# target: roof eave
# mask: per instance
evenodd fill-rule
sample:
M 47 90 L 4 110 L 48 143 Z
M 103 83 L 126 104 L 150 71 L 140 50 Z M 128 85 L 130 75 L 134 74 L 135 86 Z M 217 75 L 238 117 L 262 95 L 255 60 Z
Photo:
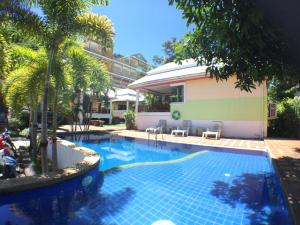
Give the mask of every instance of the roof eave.
M 195 74 L 178 76 L 173 78 L 168 78 L 155 80 L 141 83 L 135 84 L 134 83 L 134 82 L 128 85 L 128 88 L 135 90 L 142 89 L 140 88 L 151 86 L 155 86 L 167 84 L 177 83 L 182 82 L 188 80 L 192 80 L 196 79 L 207 78 L 206 73 L 198 73 L 200 74 Z

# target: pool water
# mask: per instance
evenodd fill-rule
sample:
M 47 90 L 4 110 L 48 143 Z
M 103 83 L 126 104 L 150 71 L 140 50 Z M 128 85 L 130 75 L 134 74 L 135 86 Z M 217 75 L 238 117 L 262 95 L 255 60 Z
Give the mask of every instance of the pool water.
M 47 224 L 124 225 L 151 225 L 159 221 L 167 221 L 171 224 L 180 225 L 249 225 L 261 225 L 265 224 L 276 225 L 291 225 L 285 202 L 276 176 L 266 154 L 207 147 L 198 147 L 187 145 L 164 143 L 160 147 L 142 142 L 136 139 L 116 140 L 108 143 L 104 138 L 106 145 L 112 146 L 114 142 L 119 145 L 127 141 L 141 149 L 144 144 L 149 148 L 146 152 L 152 151 L 153 155 L 160 151 L 169 151 L 182 152 L 185 160 L 177 160 L 155 165 L 144 165 L 117 170 L 99 171 L 95 170 L 86 175 L 61 184 L 37 190 L 0 197 L 0 224 Z M 96 144 L 104 140 L 92 140 L 91 136 L 88 142 Z M 186 149 L 191 149 L 192 153 L 187 157 Z M 163 160 L 153 156 L 148 160 Z M 164 159 L 171 160 L 173 155 Z M 137 157 L 143 161 L 149 159 Z
M 95 151 L 101 155 L 100 171 L 103 171 L 120 166 L 134 163 L 145 162 L 156 162 L 172 160 L 178 159 L 183 157 L 194 152 L 189 150 L 187 145 L 177 146 L 179 145 L 163 142 L 157 142 L 131 138 L 111 136 L 111 135 L 92 134 L 87 137 L 86 135 L 73 135 L 65 136 L 64 139 L 69 140 L 78 145 L 86 147 L 91 149 Z

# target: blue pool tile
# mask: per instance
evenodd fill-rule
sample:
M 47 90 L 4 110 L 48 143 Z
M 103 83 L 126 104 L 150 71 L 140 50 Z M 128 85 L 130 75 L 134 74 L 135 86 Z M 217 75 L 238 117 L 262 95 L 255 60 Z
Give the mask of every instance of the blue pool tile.
M 19 198 L 12 199 L 7 198 L 0 198 L 0 213 L 3 224 L 9 222 L 13 224 L 42 224 L 115 225 L 149 225 L 159 220 L 170 220 L 176 225 L 203 225 L 207 224 L 222 225 L 236 224 L 241 225 L 254 224 L 289 225 L 290 222 L 279 188 L 272 188 L 276 191 L 272 194 L 268 185 L 277 185 L 273 171 L 267 157 L 263 155 L 239 154 L 224 152 L 219 152 L 214 149 L 181 162 L 151 166 L 142 166 L 134 167 L 99 175 L 103 179 L 95 182 L 95 187 L 86 190 L 81 187 L 79 182 L 72 183 L 67 187 L 46 192 L 31 194 L 20 194 Z M 119 153 L 118 148 L 129 148 L 116 139 L 114 153 Z M 139 149 L 143 148 L 142 143 L 131 143 L 129 147 Z M 144 151 L 148 152 L 152 149 L 148 146 Z M 281 210 L 276 211 L 272 211 L 273 207 Z M 40 210 L 36 205 L 43 206 Z M 274 194 L 280 197 L 274 198 Z M 160 149 L 162 151 L 171 151 Z

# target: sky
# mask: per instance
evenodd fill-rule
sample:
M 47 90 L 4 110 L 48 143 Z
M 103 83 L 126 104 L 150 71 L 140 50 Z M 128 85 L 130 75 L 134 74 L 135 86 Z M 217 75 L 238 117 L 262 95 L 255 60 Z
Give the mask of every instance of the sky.
M 188 32 L 185 20 L 183 20 L 181 12 L 177 10 L 175 6 L 169 6 L 168 0 L 110 0 L 110 4 L 107 6 L 97 6 L 92 8 L 92 11 L 100 15 L 106 15 L 113 22 L 115 30 L 114 49 L 114 53 L 118 53 L 124 55 L 129 55 L 137 53 L 142 53 L 151 65 L 152 63 L 152 57 L 155 55 L 163 56 L 162 46 L 163 42 L 174 37 L 181 39 L 184 34 Z

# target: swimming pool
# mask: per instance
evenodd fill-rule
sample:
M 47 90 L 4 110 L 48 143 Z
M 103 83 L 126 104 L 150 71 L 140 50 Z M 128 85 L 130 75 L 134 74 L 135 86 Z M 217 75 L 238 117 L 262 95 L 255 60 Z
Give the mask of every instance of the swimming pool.
M 101 155 L 100 170 L 103 171 L 117 167 L 134 163 L 149 162 L 158 162 L 162 161 L 175 160 L 181 158 L 200 149 L 192 149 L 187 145 L 181 145 L 164 142 L 157 142 L 131 138 L 123 137 L 101 134 L 91 134 L 89 135 L 86 134 L 82 135 L 69 135 L 62 137 L 78 145 L 86 147 L 95 151 Z
M 216 148 L 164 143 L 160 147 L 137 139 L 127 139 L 135 146 L 146 145 L 149 151 L 153 147 L 153 152 L 166 151 L 170 148 L 176 151 L 184 150 L 180 158 L 167 157 L 168 163 L 162 162 L 150 165 L 140 165 L 119 170 L 109 170 L 102 172 L 94 170 L 87 175 L 61 184 L 33 191 L 8 196 L 0 197 L 0 224 L 65 224 L 138 225 L 146 224 L 150 225 L 158 221 L 165 220 L 177 225 L 228 224 L 257 224 L 286 225 L 291 224 L 288 213 L 278 181 L 267 155 L 261 152 L 257 153 Z M 93 136 L 86 139 L 86 142 L 97 144 L 102 141 Z M 187 154 L 186 149 L 191 149 L 193 153 Z M 122 138 L 116 142 L 126 140 Z

